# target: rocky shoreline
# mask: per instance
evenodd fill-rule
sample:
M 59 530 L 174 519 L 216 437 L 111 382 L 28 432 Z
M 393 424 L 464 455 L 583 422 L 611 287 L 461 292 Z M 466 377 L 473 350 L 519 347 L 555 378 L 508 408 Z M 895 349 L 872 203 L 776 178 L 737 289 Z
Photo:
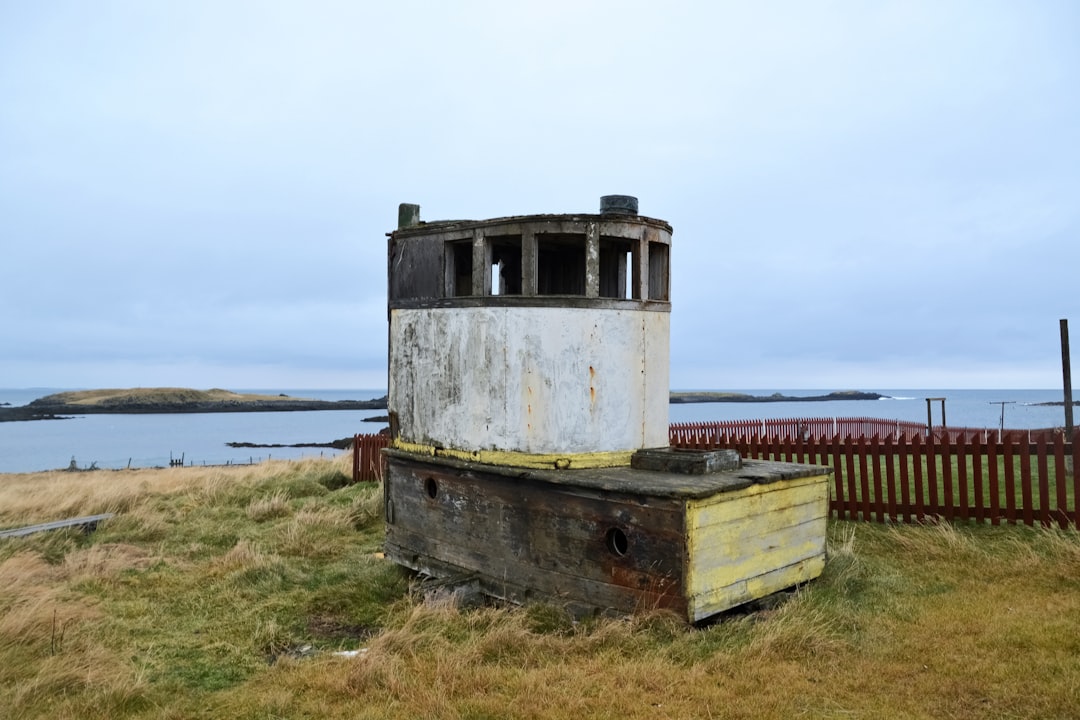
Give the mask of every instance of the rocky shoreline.
M 235 441 L 226 443 L 227 447 L 238 448 L 325 448 L 343 450 L 352 449 L 354 440 L 350 437 L 327 442 L 318 443 L 314 442 L 285 444 L 281 443 L 257 443 L 244 441 L 240 442 Z

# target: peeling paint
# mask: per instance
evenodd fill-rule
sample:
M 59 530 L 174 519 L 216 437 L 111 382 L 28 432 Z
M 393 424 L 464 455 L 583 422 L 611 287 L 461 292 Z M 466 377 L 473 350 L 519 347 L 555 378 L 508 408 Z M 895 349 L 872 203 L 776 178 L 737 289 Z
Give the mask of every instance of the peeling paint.
M 667 444 L 668 421 L 667 406 L 669 313 L 652 311 L 545 307 L 482 307 L 399 309 L 391 310 L 391 344 L 397 356 L 391 367 L 392 406 L 412 409 L 401 415 L 398 438 L 409 443 L 434 444 L 468 452 L 479 450 L 558 455 L 621 452 Z

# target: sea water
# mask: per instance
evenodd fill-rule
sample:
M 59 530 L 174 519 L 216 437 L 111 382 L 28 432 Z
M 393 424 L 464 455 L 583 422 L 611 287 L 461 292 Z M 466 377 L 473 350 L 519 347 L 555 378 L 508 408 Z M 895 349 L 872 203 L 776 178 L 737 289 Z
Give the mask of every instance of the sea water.
M 944 398 L 944 424 L 950 427 L 965 427 L 997 429 L 1002 425 L 1002 409 L 1005 429 L 1032 429 L 1064 426 L 1064 406 L 1047 406 L 1040 403 L 1063 402 L 1063 390 L 1046 389 L 867 389 L 872 392 L 888 397 L 878 400 L 843 400 L 812 402 L 716 403 L 671 404 L 668 422 L 686 422 L 775 418 L 817 418 L 866 417 L 927 423 L 928 398 L 934 398 L 929 404 L 932 424 L 936 427 L 942 426 L 942 402 L 935 398 Z M 755 396 L 768 396 L 778 392 L 787 396 L 808 396 L 824 394 L 830 391 L 810 390 L 769 390 L 736 391 Z
M 73 460 L 78 468 L 96 467 L 103 469 L 168 466 L 171 459 L 182 459 L 186 465 L 246 464 L 271 459 L 289 459 L 335 455 L 342 452 L 333 448 L 291 447 L 231 448 L 229 442 L 290 445 L 301 443 L 327 443 L 362 433 L 376 433 L 386 424 L 369 422 L 364 419 L 387 415 L 385 410 L 327 410 L 313 411 L 155 414 L 94 414 L 58 420 L 0 422 L 0 472 L 6 473 L 68 468 Z M 385 390 L 241 390 L 246 392 L 325 400 L 365 400 L 384 396 Z M 18 406 L 60 390 L 37 388 L 29 390 L 0 390 L 0 402 Z
M 183 459 L 186 465 L 241 464 L 266 460 L 337 455 L 340 451 L 330 448 L 231 448 L 229 442 L 268 444 L 326 443 L 361 433 L 375 433 L 385 425 L 364 420 L 386 415 L 386 410 L 334 410 L 322 411 L 106 415 L 85 415 L 63 420 L 0 422 L 0 473 L 25 472 L 67 468 L 73 460 L 79 468 L 168 467 L 170 459 Z M 945 421 L 948 426 L 998 429 L 1002 422 L 1007 430 L 1064 426 L 1064 408 L 1036 404 L 1063 400 L 1061 390 L 868 389 L 889 397 L 881 400 L 845 400 L 814 402 L 724 403 L 670 404 L 669 422 L 805 417 L 869 417 L 927 423 L 927 398 L 945 398 Z M 340 390 L 252 389 L 239 391 L 327 400 L 365 400 L 383 396 L 386 390 Z M 60 389 L 36 388 L 0 391 L 0 403 L 23 405 Z M 777 392 L 790 396 L 818 395 L 829 391 L 756 389 L 736 391 L 764 397 Z M 941 426 L 941 402 L 931 402 L 932 424 Z

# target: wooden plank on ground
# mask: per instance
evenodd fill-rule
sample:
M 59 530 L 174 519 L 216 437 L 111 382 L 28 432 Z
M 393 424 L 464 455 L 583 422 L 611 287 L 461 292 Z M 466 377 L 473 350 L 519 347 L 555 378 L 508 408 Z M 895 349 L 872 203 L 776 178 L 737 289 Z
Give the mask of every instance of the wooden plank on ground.
M 115 513 L 105 513 L 96 515 L 72 518 L 18 528 L 0 531 L 0 538 L 7 538 L 20 537 L 40 532 L 77 527 L 82 527 L 86 533 L 93 532 L 99 522 L 115 517 Z

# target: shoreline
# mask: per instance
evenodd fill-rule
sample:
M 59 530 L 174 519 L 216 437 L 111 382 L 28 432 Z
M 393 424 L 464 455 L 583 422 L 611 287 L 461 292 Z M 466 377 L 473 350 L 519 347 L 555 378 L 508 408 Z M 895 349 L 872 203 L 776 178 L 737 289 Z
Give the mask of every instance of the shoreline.
M 36 399 L 23 406 L 0 406 L 0 422 L 11 421 L 57 420 L 92 414 L 174 414 L 260 412 L 292 412 L 346 410 L 386 410 L 388 402 L 387 396 L 368 400 L 326 400 L 240 395 L 223 391 L 198 391 L 172 388 L 166 389 L 111 391 L 84 391 L 51 395 Z M 809 396 L 790 396 L 779 393 L 763 396 L 729 392 L 669 392 L 669 404 L 716 403 L 818 402 L 883 399 L 887 396 L 869 392 L 841 391 Z

